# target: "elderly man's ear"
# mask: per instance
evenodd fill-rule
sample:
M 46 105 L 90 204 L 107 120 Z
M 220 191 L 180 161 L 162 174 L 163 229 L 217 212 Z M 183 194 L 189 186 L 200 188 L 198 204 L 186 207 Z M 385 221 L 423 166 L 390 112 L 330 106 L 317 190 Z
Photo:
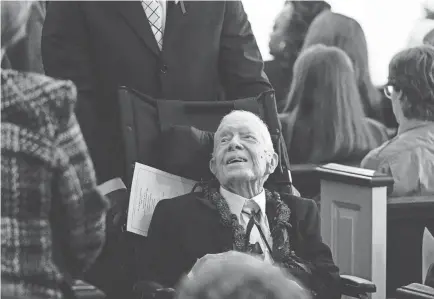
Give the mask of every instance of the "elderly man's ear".
M 268 175 L 274 172 L 278 164 L 279 160 L 278 154 L 274 152 L 273 152 L 270 157 L 270 159 L 267 164 L 266 175 Z
M 209 164 L 209 168 L 212 174 L 213 173 L 215 177 L 216 175 L 216 163 L 214 155 L 210 160 Z

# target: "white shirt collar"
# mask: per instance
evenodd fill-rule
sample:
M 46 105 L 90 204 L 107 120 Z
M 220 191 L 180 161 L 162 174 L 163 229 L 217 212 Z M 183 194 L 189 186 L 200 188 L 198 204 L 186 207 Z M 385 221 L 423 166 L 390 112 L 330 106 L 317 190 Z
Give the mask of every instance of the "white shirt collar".
M 238 217 L 240 216 L 245 203 L 248 199 L 241 196 L 237 194 L 231 192 L 220 186 L 220 193 L 227 202 L 229 206 L 230 211 Z M 260 208 L 262 216 L 265 216 L 266 206 L 266 200 L 265 193 L 264 188 L 258 195 L 250 199 L 256 202 Z

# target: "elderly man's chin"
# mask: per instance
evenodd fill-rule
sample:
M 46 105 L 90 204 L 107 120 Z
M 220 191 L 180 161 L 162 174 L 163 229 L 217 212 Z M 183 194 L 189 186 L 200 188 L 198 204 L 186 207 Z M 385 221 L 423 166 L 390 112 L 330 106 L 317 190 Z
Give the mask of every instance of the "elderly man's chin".
M 250 181 L 256 177 L 254 173 L 251 169 L 239 168 L 233 168 L 231 169 L 227 169 L 224 172 L 225 181 Z

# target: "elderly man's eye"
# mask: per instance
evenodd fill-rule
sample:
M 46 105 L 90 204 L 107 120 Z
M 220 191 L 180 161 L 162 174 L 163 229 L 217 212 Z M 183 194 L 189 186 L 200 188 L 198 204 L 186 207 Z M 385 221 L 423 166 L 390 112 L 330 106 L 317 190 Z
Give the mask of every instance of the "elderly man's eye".
M 256 137 L 252 135 L 246 135 L 242 138 L 249 140 L 256 140 Z
M 229 141 L 229 138 L 227 137 L 222 137 L 220 140 L 221 143 L 224 143 Z

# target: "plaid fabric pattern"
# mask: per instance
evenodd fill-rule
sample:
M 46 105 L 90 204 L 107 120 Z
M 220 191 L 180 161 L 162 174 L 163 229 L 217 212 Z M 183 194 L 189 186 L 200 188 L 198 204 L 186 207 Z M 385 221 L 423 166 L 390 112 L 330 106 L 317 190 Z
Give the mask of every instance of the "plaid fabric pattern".
M 162 15 L 163 11 L 161 5 L 158 0 L 144 0 L 146 1 L 142 1 L 142 5 L 146 14 L 152 30 L 154 34 L 155 38 L 160 49 L 161 51 L 163 44 L 163 32 Z
M 105 236 L 105 212 L 108 207 L 106 199 L 97 192 L 94 170 L 82 135 L 74 113 L 76 91 L 72 82 L 55 80 L 42 75 L 18 72 L 10 70 L 1 70 L 1 88 L 2 92 L 1 111 L 1 253 L 2 293 L 24 298 L 62 298 L 59 286 L 65 272 L 77 276 L 89 266 L 97 257 L 103 245 Z

